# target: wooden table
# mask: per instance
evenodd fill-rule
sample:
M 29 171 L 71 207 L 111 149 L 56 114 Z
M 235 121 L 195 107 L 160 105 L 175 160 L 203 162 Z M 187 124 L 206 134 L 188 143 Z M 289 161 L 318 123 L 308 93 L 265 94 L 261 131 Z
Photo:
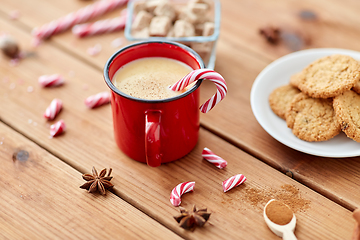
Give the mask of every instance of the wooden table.
M 69 31 L 54 37 L 34 49 L 31 44 L 31 32 L 34 28 L 85 6 L 90 2 L 73 0 L 2 0 L 0 8 L 0 31 L 8 33 L 18 40 L 22 50 L 33 53 L 12 67 L 8 58 L 0 56 L 0 186 L 0 239 L 244 239 L 280 239 L 267 228 L 261 213 L 268 197 L 289 197 L 292 189 L 293 199 L 300 199 L 304 204 L 294 210 L 298 221 L 296 232 L 298 239 L 350 239 L 355 222 L 350 213 L 360 205 L 360 158 L 333 159 L 308 155 L 289 148 L 272 138 L 257 122 L 250 108 L 250 90 L 255 79 L 262 69 L 274 60 L 293 51 L 310 48 L 333 47 L 360 51 L 360 21 L 359 15 L 360 4 L 359 0 L 306 0 L 302 1 L 276 0 L 222 0 L 221 32 L 217 47 L 216 71 L 222 74 L 228 83 L 229 93 L 225 100 L 207 114 L 201 114 L 200 138 L 197 146 L 189 155 L 177 161 L 154 168 L 130 159 L 119 150 L 114 142 L 110 104 L 90 111 L 84 104 L 84 99 L 91 95 L 108 89 L 103 80 L 102 71 L 105 62 L 116 50 L 110 43 L 118 37 L 123 39 L 122 47 L 130 43 L 123 38 L 123 32 L 119 32 L 81 39 L 77 38 Z M 173 216 L 178 214 L 178 209 L 169 203 L 170 191 L 178 184 L 185 181 L 196 181 L 195 192 L 183 195 L 181 206 L 189 209 L 195 204 L 199 207 L 207 207 L 212 214 L 204 228 L 198 228 L 192 232 L 179 227 Z M 105 195 L 91 194 L 78 187 L 84 183 L 81 174 L 90 173 L 93 165 L 99 170 L 112 167 L 114 189 Z M 41 115 L 54 97 L 64 100 L 64 108 L 59 117 L 67 123 L 66 134 L 55 138 L 49 138 L 49 123 Z M 297 46 L 283 38 L 277 45 L 269 44 L 259 33 L 259 29 L 271 25 L 277 27 L 297 40 Z M 37 82 L 39 75 L 59 73 L 65 77 L 67 83 L 60 88 L 42 89 Z M 228 161 L 228 166 L 221 171 L 202 159 L 201 151 L 205 146 Z M 246 183 L 226 193 L 222 192 L 221 182 L 240 172 L 247 177 Z M 203 102 L 213 94 L 214 86 L 210 83 L 204 83 L 201 88 L 201 98 Z M 97 56 L 90 56 L 86 50 L 98 43 L 102 44 L 102 50 Z M 16 10 L 21 16 L 15 20 L 9 18 Z M 101 17 L 110 18 L 118 15 L 119 10 Z M 314 12 L 316 19 L 302 18 L 301 12 L 305 17 Z

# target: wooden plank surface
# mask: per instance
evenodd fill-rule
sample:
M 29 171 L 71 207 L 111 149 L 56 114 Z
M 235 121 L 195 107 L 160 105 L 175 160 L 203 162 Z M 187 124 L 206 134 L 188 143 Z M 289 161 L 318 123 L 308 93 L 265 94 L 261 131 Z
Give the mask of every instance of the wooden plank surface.
M 4 0 L 0 9 L 0 28 L 16 37 L 24 49 L 36 53 L 15 67 L 9 67 L 8 59 L 0 58 L 0 119 L 81 172 L 89 172 L 93 165 L 99 168 L 114 167 L 115 193 L 183 237 L 197 239 L 240 238 L 277 239 L 266 227 L 261 215 L 262 202 L 257 205 L 243 196 L 252 191 L 267 193 L 271 190 L 280 191 L 284 183 L 299 188 L 304 199 L 311 202 L 310 208 L 296 213 L 299 221 L 296 233 L 302 239 L 349 239 L 353 223 L 350 212 L 232 146 L 209 132 L 202 130 L 199 144 L 190 155 L 179 161 L 153 169 L 127 158 L 118 150 L 113 141 L 110 107 L 106 106 L 95 110 L 89 110 L 82 104 L 85 97 L 107 89 L 102 79 L 101 70 L 106 60 L 115 50 L 110 43 L 122 33 L 78 40 L 69 32 L 55 37 L 35 50 L 30 47 L 30 32 L 33 28 L 86 5 L 86 2 L 69 0 L 47 2 L 40 0 L 27 1 L 17 0 Z M 258 73 L 271 61 L 291 51 L 284 43 L 277 46 L 268 45 L 258 34 L 258 29 L 271 21 L 276 25 L 286 22 L 291 28 L 312 29 L 312 42 L 308 47 L 340 47 L 359 50 L 356 41 L 359 37 L 356 1 L 348 1 L 349 6 L 340 1 L 319 1 L 315 4 L 307 0 L 300 5 L 294 1 L 229 1 L 222 0 L 223 14 L 221 36 L 219 41 L 216 68 L 228 81 L 229 95 L 223 102 L 208 114 L 201 115 L 202 125 L 229 141 L 284 172 L 291 171 L 294 177 L 319 192 L 351 209 L 359 205 L 358 187 L 360 166 L 357 158 L 341 160 L 312 157 L 292 150 L 279 143 L 262 130 L 251 113 L 249 98 L 252 83 Z M 169 202 L 169 193 L 176 184 L 193 179 L 197 182 L 195 193 L 184 195 L 183 206 L 190 207 L 194 204 L 208 207 L 213 214 L 206 228 L 191 233 L 181 230 L 171 217 L 178 212 Z M 64 109 L 59 117 L 64 119 L 68 125 L 67 133 L 59 138 L 49 139 L 49 124 L 42 117 L 42 113 L 55 96 L 64 100 Z M 229 161 L 229 167 L 224 171 L 219 171 L 201 159 L 201 149 L 207 146 Z M 41 74 L 62 73 L 68 81 L 63 87 L 54 89 L 42 89 L 37 84 L 37 79 Z M 241 172 L 249 178 L 244 186 L 225 194 L 221 190 L 221 182 L 227 178 Z M 309 22 L 303 22 L 293 16 L 306 7 L 310 7 L 321 16 L 322 22 L 315 27 Z M 100 42 L 104 48 L 97 57 L 87 56 L 86 49 Z M 205 83 L 202 87 L 202 100 L 208 98 L 215 90 L 211 84 Z M 8 20 L 8 13 L 13 10 L 20 10 L 21 16 L 18 21 Z M 40 6 L 48 10 L 35 15 Z M 336 10 L 342 14 L 332 18 Z M 333 37 L 339 28 L 342 34 Z M 115 12 L 105 17 L 116 16 Z M 245 23 L 234 26 L 234 22 Z M 255 232 L 253 226 L 260 226 Z
M 253 1 L 249 0 L 243 0 L 241 1 L 222 1 L 222 11 L 227 14 L 222 19 L 221 39 L 234 46 L 234 48 L 244 48 L 270 60 L 274 60 L 279 57 L 294 51 L 306 48 L 343 48 L 356 50 L 360 50 L 359 46 L 355 40 L 360 37 L 359 25 L 360 21 L 357 16 L 357 12 L 360 7 L 359 1 L 353 0 L 339 1 L 341 0 L 319 0 L 313 1 L 309 0 L 301 1 L 292 0 L 288 1 L 282 1 L 272 0 L 268 1 L 258 0 Z M 276 45 L 269 45 L 259 34 L 259 30 L 267 26 L 272 26 L 277 27 L 292 38 L 289 39 L 283 39 Z M 303 12 L 314 14 L 317 19 L 313 19 L 301 17 Z M 240 24 L 233 24 L 235 22 Z
M 0 123 L 0 160 L 1 164 L 0 173 L 0 192 L 1 196 L 0 207 L 0 217 L 1 221 L 0 228 L 0 239 L 100 239 L 105 238 L 120 239 L 183 239 L 145 214 L 130 205 L 110 192 L 103 196 L 99 194 L 91 194 L 84 190 L 79 188 L 84 182 L 79 172 L 2 123 Z
M 360 205 L 360 192 L 351 190 L 357 189 L 360 182 L 360 161 L 356 158 L 339 160 L 335 159 L 314 157 L 291 149 L 281 144 L 267 134 L 258 124 L 251 111 L 249 98 L 252 84 L 258 73 L 273 60 L 295 50 L 291 42 L 283 40 L 278 45 L 272 45 L 266 42 L 259 34 L 259 29 L 270 25 L 278 27 L 286 33 L 302 43 L 302 48 L 333 47 L 360 50 L 357 40 L 360 36 L 360 20 L 356 17 L 358 13 L 359 1 L 349 0 L 344 5 L 342 1 L 328 1 L 322 0 L 314 2 L 309 0 L 303 1 L 237 1 L 221 0 L 223 13 L 220 39 L 218 43 L 216 70 L 224 76 L 229 86 L 229 94 L 223 102 L 209 113 L 201 115 L 201 122 L 203 126 L 241 148 L 283 172 L 289 172 L 294 178 L 348 208 L 353 210 Z M 86 2 L 73 1 L 45 3 L 41 0 L 33 0 L 31 4 L 22 4 L 22 0 L 5 0 L 2 7 L 4 16 L 16 9 L 23 13 L 18 22 L 20 27 L 29 32 L 34 28 L 86 5 Z M 106 60 L 115 50 L 111 45 L 112 40 L 124 36 L 122 32 L 83 39 L 78 39 L 69 32 L 52 37 L 52 43 L 64 50 L 73 53 L 79 58 L 99 69 L 103 67 Z M 202 86 L 202 102 L 214 93 L 214 85 L 205 82 Z M 100 42 L 103 48 L 100 54 L 94 57 L 88 56 L 86 50 Z M 299 16 L 302 11 L 313 12 L 316 16 L 316 20 L 304 20 Z M 30 14 L 43 4 L 53 14 L 45 13 L 37 15 Z M 30 41 L 25 41 L 23 45 L 29 49 Z M 118 13 L 114 12 L 103 17 L 113 17 Z M 354 170 L 349 176 L 349 168 Z M 49 42 L 39 48 L 44 48 Z M 347 187 L 336 187 L 339 185 Z M 123 40 L 125 45 L 127 41 Z
M 101 71 L 86 64 L 50 44 L 46 44 L 37 50 L 35 57 L 23 60 L 17 67 L 9 67 L 7 59 L 1 58 L 0 63 L 1 68 L 0 83 L 0 118 L 4 122 L 81 172 L 89 172 L 93 165 L 99 169 L 112 166 L 115 186 L 114 193 L 181 236 L 191 239 L 247 239 L 251 237 L 259 239 L 278 239 L 266 226 L 262 218 L 262 209 L 268 197 L 281 197 L 283 187 L 288 186 L 298 189 L 300 199 L 308 203 L 304 209 L 297 210 L 298 226 L 296 233 L 299 238 L 307 239 L 318 238 L 324 239 L 349 238 L 354 222 L 351 216 L 351 212 L 300 184 L 240 150 L 206 130 L 201 130 L 199 143 L 189 155 L 178 161 L 154 169 L 125 157 L 116 146 L 113 139 L 110 106 L 105 106 L 95 110 L 88 110 L 82 102 L 89 95 L 107 88 L 102 81 Z M 169 203 L 169 196 L 172 188 L 183 181 L 196 181 L 195 192 L 184 195 L 182 206 L 189 208 L 194 204 L 200 207 L 207 207 L 212 215 L 205 228 L 189 232 L 180 228 L 172 216 L 177 214 L 178 210 Z M 57 138 L 49 139 L 49 124 L 42 117 L 43 111 L 54 97 L 64 100 L 64 108 L 59 117 L 65 120 L 69 129 L 65 134 Z M 67 83 L 62 87 L 51 89 L 42 89 L 37 83 L 37 76 L 52 72 L 58 72 L 67 76 Z M 225 170 L 219 170 L 202 159 L 201 150 L 206 146 L 227 160 L 229 164 Z M 227 193 L 222 193 L 221 182 L 238 173 L 244 174 L 248 179 L 245 184 Z M 15 28 L 6 20 L 0 20 L 0 27 L 7 30 L 17 39 L 26 42 L 30 40 L 28 34 L 19 28 Z M 33 86 L 33 91 L 28 92 L 28 86 Z M 254 199 L 263 199 L 257 205 Z M 84 193 L 80 188 L 79 193 Z M 83 88 L 84 83 L 87 87 Z

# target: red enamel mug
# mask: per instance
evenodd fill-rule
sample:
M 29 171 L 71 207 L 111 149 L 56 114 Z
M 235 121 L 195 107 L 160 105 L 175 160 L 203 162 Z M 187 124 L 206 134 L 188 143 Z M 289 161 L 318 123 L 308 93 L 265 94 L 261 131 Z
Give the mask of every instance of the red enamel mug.
M 204 63 L 198 54 L 190 48 L 176 42 L 152 41 L 132 44 L 116 52 L 107 62 L 104 69 L 104 75 L 105 81 L 111 90 L 111 102 L 115 139 L 118 146 L 126 155 L 135 160 L 142 162 L 146 162 L 149 166 L 156 167 L 164 163 L 176 160 L 188 154 L 195 146 L 198 140 L 199 128 L 199 109 L 200 85 L 202 81 L 200 80 L 190 89 L 178 96 L 170 98 L 158 100 L 148 100 L 133 97 L 122 92 L 116 88 L 112 81 L 113 77 L 119 68 L 128 63 L 137 59 L 149 57 L 164 57 L 174 59 L 182 62 L 188 65 L 194 70 L 204 68 Z

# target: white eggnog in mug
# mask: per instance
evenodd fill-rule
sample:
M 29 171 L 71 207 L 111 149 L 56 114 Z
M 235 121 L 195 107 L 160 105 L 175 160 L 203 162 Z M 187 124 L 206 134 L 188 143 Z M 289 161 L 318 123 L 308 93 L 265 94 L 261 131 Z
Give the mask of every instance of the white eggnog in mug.
M 154 100 L 170 98 L 179 95 L 194 85 L 190 85 L 182 91 L 177 92 L 169 89 L 169 86 L 175 83 L 187 74 L 193 70 L 191 67 L 179 61 L 173 59 L 162 57 L 149 57 L 135 60 L 124 65 L 116 72 L 113 78 L 113 84 L 122 92 L 134 97 L 143 99 Z

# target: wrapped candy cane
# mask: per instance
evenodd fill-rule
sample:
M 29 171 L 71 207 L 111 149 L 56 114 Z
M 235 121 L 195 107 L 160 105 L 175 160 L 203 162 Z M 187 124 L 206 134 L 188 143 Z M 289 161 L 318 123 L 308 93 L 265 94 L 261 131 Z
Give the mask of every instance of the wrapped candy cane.
M 46 39 L 54 35 L 67 30 L 77 24 L 82 23 L 102 15 L 111 11 L 126 4 L 129 0 L 103 0 L 94 3 L 78 10 L 78 11 L 70 13 L 60 18 L 42 26 L 34 29 L 32 32 L 33 37 L 36 39 Z
M 100 20 L 93 23 L 78 24 L 73 27 L 72 30 L 73 34 L 77 36 L 78 37 L 85 37 L 104 33 L 108 33 L 113 32 L 124 29 L 126 22 L 127 15 L 125 10 L 125 12 L 119 17 L 118 17 L 111 19 Z
M 53 120 L 58 115 L 62 108 L 63 104 L 61 100 L 57 99 L 53 99 L 51 103 L 47 108 L 43 116 L 47 119 L 49 120 Z
M 109 92 L 100 92 L 100 93 L 90 96 L 85 100 L 85 105 L 90 108 L 95 108 L 101 106 L 110 102 L 110 98 L 111 96 Z
M 57 136 L 63 133 L 64 131 L 65 133 L 66 126 L 64 121 L 62 120 L 60 120 L 54 124 L 50 126 L 50 135 L 53 137 Z
M 246 181 L 246 177 L 245 176 L 241 174 L 238 174 L 234 176 L 224 181 L 223 181 L 222 185 L 224 192 L 226 192 L 239 185 Z
M 205 147 L 202 152 L 202 157 L 208 161 L 213 164 L 217 167 L 221 169 L 226 167 L 227 165 L 227 161 L 223 159 L 215 154 L 209 149 Z
M 63 77 L 59 74 L 54 74 L 52 75 L 44 75 L 40 76 L 38 80 L 39 84 L 43 87 L 54 87 L 62 85 L 65 82 Z
M 199 70 L 194 70 L 181 79 L 169 88 L 174 91 L 178 91 L 182 90 L 190 84 L 201 79 L 206 79 L 211 81 L 214 82 L 217 88 L 217 92 L 207 101 L 202 105 L 200 107 L 201 112 L 206 113 L 208 112 L 227 95 L 227 86 L 225 81 L 223 77 L 218 73 L 212 70 L 208 69 L 197 69 Z
M 195 182 L 185 182 L 178 184 L 172 191 L 170 197 L 170 202 L 175 206 L 179 206 L 181 202 L 181 197 L 184 193 L 191 192 L 193 191 L 195 184 Z

